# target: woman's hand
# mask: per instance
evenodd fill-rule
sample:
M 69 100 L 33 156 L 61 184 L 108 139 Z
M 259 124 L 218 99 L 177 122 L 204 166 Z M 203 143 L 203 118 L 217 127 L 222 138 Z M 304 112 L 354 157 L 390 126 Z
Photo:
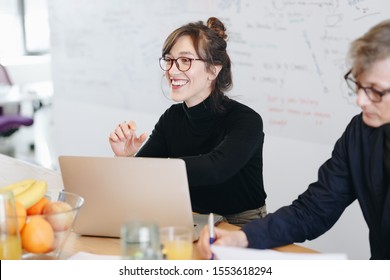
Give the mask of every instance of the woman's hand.
M 246 236 L 244 232 L 240 230 L 225 230 L 217 228 L 214 228 L 216 239 L 214 245 L 232 246 L 239 247 L 248 247 L 248 241 Z M 207 259 L 211 259 L 212 254 L 210 246 L 209 233 L 209 229 L 206 225 L 202 230 L 197 244 L 199 252 L 202 258 Z
M 113 132 L 110 133 L 109 138 L 109 142 L 112 150 L 116 156 L 133 156 L 139 150 L 143 143 L 147 138 L 147 133 L 142 133 L 138 138 L 135 132 L 136 128 L 136 125 L 134 121 L 130 121 L 128 122 L 124 122 L 118 125 Z

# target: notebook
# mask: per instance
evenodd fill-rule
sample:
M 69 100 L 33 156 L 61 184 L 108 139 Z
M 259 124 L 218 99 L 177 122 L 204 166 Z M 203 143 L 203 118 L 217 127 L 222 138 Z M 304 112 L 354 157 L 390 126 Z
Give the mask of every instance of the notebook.
M 72 192 L 82 196 L 85 200 L 76 220 L 74 227 L 75 232 L 82 235 L 112 237 L 120 237 L 120 228 L 123 223 L 132 220 L 144 220 L 156 222 L 160 227 L 174 225 L 194 228 L 194 240 L 198 239 L 200 231 L 207 222 L 207 215 L 193 214 L 192 211 L 185 162 L 181 159 L 155 158 L 125 157 L 59 156 L 59 163 L 65 191 Z M 221 217 L 217 216 L 215 222 L 219 221 Z

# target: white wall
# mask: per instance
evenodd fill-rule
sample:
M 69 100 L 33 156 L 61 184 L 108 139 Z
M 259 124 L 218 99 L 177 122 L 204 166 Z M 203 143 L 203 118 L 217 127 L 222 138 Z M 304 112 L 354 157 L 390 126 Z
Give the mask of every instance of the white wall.
M 139 132 L 151 132 L 158 117 L 160 112 L 156 112 L 156 114 L 145 113 L 109 107 L 100 105 L 83 103 L 75 103 L 66 99 L 61 99 L 54 95 L 53 106 L 53 118 L 54 120 L 53 133 L 55 148 L 57 155 L 88 155 L 109 156 L 113 155 L 109 145 L 108 138 L 111 131 L 115 128 L 117 124 L 124 121 L 135 120 L 137 124 Z M 56 120 L 66 117 L 66 122 L 58 126 Z M 64 124 L 68 127 L 63 127 Z

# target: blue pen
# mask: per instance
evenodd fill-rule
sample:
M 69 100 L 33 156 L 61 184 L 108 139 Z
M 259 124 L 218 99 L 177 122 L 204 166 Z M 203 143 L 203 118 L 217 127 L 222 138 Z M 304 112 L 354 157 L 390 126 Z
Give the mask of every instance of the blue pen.
M 214 218 L 213 213 L 210 213 L 209 216 L 208 220 L 209 228 L 209 241 L 210 245 L 214 243 L 215 239 L 214 222 Z M 214 259 L 214 253 L 212 253 L 211 258 L 212 259 Z

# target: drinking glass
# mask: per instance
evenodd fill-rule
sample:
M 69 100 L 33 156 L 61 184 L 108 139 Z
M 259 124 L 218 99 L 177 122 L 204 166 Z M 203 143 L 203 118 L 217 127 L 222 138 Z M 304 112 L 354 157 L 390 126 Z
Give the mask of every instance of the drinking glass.
M 143 260 L 156 260 L 161 259 L 161 248 L 159 234 L 159 230 L 157 225 L 151 222 L 145 221 L 130 221 L 122 225 L 121 230 L 121 255 L 122 259 Z
M 12 191 L 6 192 L 0 192 L 0 260 L 10 260 L 21 259 L 22 254 L 22 250 L 20 237 L 18 225 L 18 218 L 16 214 L 16 210 L 14 197 Z
M 192 230 L 188 228 L 184 227 L 174 226 L 167 227 L 162 227 L 160 230 L 160 238 L 163 248 L 162 247 L 163 258 L 170 260 L 188 260 L 192 259 L 193 240 L 192 235 Z

